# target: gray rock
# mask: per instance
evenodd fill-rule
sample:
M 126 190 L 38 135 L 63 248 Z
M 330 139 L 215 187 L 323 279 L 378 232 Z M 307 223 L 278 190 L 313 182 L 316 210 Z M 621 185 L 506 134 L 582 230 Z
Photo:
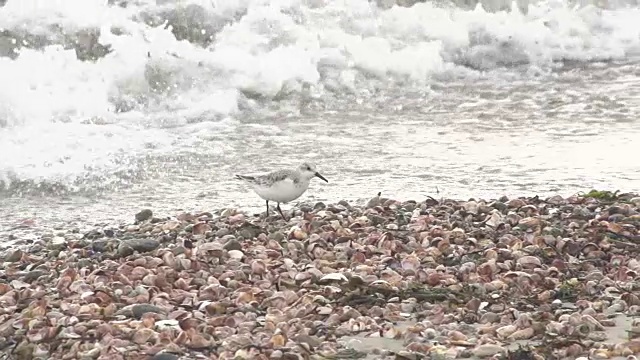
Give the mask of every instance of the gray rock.
M 11 250 L 6 256 L 4 260 L 6 262 L 11 262 L 11 263 L 20 261 L 21 257 L 22 259 L 23 254 L 22 250 L 18 249 L 14 250 Z
M 47 274 L 49 272 L 46 272 L 42 270 L 34 270 L 27 273 L 26 273 L 23 279 L 24 282 L 30 283 L 36 280 L 42 276 Z
M 233 250 L 242 250 L 242 246 L 241 243 L 234 239 L 232 239 L 230 240 L 224 244 L 223 248 L 228 251 Z
M 625 208 L 618 206 L 610 206 L 606 211 L 611 215 L 617 214 L 628 215 L 629 212 L 627 208 Z
M 315 204 L 313 208 L 315 210 L 321 210 L 326 208 L 326 206 L 323 202 L 319 202 Z
M 368 217 L 372 224 L 373 225 L 375 226 L 386 223 L 387 219 L 381 216 L 377 215 L 370 215 Z
M 300 207 L 300 211 L 303 213 L 309 213 L 313 211 L 313 208 L 311 206 L 307 205 L 303 205 L 301 206 Z
M 608 217 L 608 221 L 611 222 L 620 222 L 622 221 L 627 217 L 623 214 L 617 213 Z
M 175 256 L 179 255 L 184 254 L 185 250 L 185 247 L 180 245 L 181 246 L 177 246 L 171 249 L 171 251 Z
M 117 249 L 117 254 L 116 252 L 117 257 L 126 257 L 131 255 L 134 254 L 134 249 L 130 246 L 124 242 L 121 242 Z
M 139 239 L 132 239 L 123 241 L 124 244 L 132 248 L 132 249 L 141 253 L 148 252 L 152 251 L 158 248 L 160 244 L 157 240 L 153 239 L 145 238 Z
M 93 251 L 98 252 L 106 252 L 114 250 L 118 246 L 119 242 L 119 241 L 112 239 L 98 239 L 100 240 L 95 240 L 91 243 L 91 247 Z
M 560 195 L 556 195 L 547 199 L 546 202 L 553 205 L 563 205 L 567 203 L 565 199 L 561 196 Z
M 340 200 L 338 203 L 338 205 L 340 205 L 347 209 L 351 209 L 353 207 L 345 200 Z
M 166 352 L 160 352 L 151 357 L 151 360 L 175 360 L 179 359 L 179 356 L 175 354 Z
M 89 231 L 90 232 L 84 234 L 84 238 L 89 240 L 98 239 L 102 237 L 103 235 L 99 230 L 95 230 L 96 229 Z M 105 233 L 106 235 L 106 232 Z
M 262 228 L 256 225 L 252 224 L 248 222 L 245 222 L 239 227 L 238 232 L 239 235 L 246 239 L 252 239 L 256 238 L 259 234 L 263 232 Z
M 135 215 L 135 219 L 136 223 L 142 222 L 151 219 L 153 216 L 153 212 L 149 209 L 144 209 Z
M 129 317 L 133 317 L 139 319 L 146 313 L 150 313 L 165 314 L 165 311 L 158 307 L 150 304 L 136 304 L 132 305 L 126 306 L 116 312 L 116 315 L 123 315 Z
M 507 206 L 506 203 L 499 201 L 495 201 L 491 203 L 490 202 L 489 206 L 498 210 L 501 212 L 505 212 L 507 210 Z
M 577 207 L 573 208 L 572 215 L 575 218 L 585 220 L 589 220 L 593 218 L 594 214 L 588 209 L 584 207 L 576 206 Z
M 221 228 L 215 232 L 215 236 L 218 237 L 224 237 L 224 236 L 229 234 L 229 229 L 227 228 Z
M 271 232 L 268 236 L 269 238 L 277 241 L 281 241 L 285 239 L 285 235 L 282 232 L 278 231 L 274 231 L 276 232 Z

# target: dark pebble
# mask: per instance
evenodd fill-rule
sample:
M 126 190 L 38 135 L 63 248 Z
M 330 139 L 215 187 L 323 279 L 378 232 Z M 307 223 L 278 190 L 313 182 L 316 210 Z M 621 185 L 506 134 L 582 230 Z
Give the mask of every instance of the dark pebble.
M 611 215 L 618 214 L 627 215 L 628 213 L 627 209 L 619 206 L 612 206 L 607 209 L 608 214 Z
M 130 246 L 128 245 L 124 242 L 123 242 L 118 246 L 117 253 L 117 257 L 126 257 L 131 255 L 134 254 L 134 249 Z
M 124 241 L 123 243 L 132 248 L 132 249 L 141 253 L 148 252 L 152 251 L 158 248 L 160 245 L 158 241 L 154 239 L 144 238 L 139 239 L 133 239 Z
M 248 222 L 245 222 L 239 227 L 238 232 L 239 235 L 246 239 L 251 239 L 256 238 L 259 234 L 263 232 L 262 228 L 256 225 L 252 224 Z
M 338 203 L 338 205 L 340 205 L 344 207 L 349 210 L 353 208 L 352 207 L 346 200 L 340 200 Z
M 229 229 L 227 228 L 221 228 L 215 232 L 215 236 L 218 237 L 222 237 L 229 234 Z
M 21 257 L 22 259 L 23 254 L 22 250 L 18 249 L 16 249 L 8 254 L 4 260 L 6 262 L 15 262 L 20 261 Z
M 175 360 L 179 359 L 179 356 L 175 354 L 166 352 L 156 353 L 152 358 L 151 356 L 151 360 Z
M 313 210 L 321 210 L 326 208 L 326 206 L 323 202 L 319 202 L 315 204 L 313 208 L 315 209 Z
M 236 240 L 235 239 L 231 239 L 231 240 L 224 244 L 223 248 L 228 251 L 233 250 L 242 250 L 242 244 Z
M 387 220 L 387 219 L 381 216 L 377 215 L 370 215 L 368 217 L 372 224 L 372 225 L 376 226 L 382 224 L 384 224 Z
M 109 229 L 105 230 L 104 231 L 104 235 L 108 237 L 114 237 L 115 233 L 113 230 Z
M 300 205 L 300 211 L 303 213 L 309 213 L 313 211 L 313 208 L 310 206 L 306 205 L 302 205 L 301 207 Z
M 171 251 L 175 256 L 179 255 L 184 254 L 185 250 L 186 249 L 182 246 L 177 246 L 173 248 L 172 247 Z
M 616 213 L 608 217 L 608 221 L 611 222 L 622 222 L 626 217 L 625 215 L 620 213 Z
M 84 238 L 89 240 L 98 239 L 104 236 L 103 235 L 99 230 L 92 230 L 87 233 L 84 234 Z M 106 232 L 105 233 L 106 235 Z
M 118 241 L 116 241 L 112 239 L 106 240 L 108 239 L 100 239 L 98 240 L 94 240 L 91 245 L 92 250 L 96 252 L 106 252 L 114 250 L 118 245 Z
M 46 272 L 42 270 L 34 270 L 27 273 L 26 274 L 23 279 L 24 282 L 29 283 L 30 283 L 36 280 L 42 276 L 47 274 L 49 272 Z
M 149 209 L 144 209 L 135 215 L 135 219 L 136 223 L 142 222 L 151 219 L 153 216 L 153 212 Z
M 133 317 L 139 319 L 146 313 L 151 313 L 164 314 L 165 312 L 160 308 L 156 306 L 149 304 L 136 304 L 136 305 L 124 307 L 115 314 L 118 315 L 124 315 L 129 317 Z

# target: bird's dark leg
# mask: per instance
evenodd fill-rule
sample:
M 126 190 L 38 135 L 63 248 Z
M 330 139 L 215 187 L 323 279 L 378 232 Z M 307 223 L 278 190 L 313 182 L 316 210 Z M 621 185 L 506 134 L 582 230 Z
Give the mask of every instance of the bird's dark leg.
M 268 200 L 266 200 L 266 209 L 267 207 L 266 212 L 266 217 L 270 216 L 269 215 L 269 207 Z
M 287 220 L 281 209 L 279 205 L 279 203 L 277 203 L 277 209 L 280 214 L 285 221 Z

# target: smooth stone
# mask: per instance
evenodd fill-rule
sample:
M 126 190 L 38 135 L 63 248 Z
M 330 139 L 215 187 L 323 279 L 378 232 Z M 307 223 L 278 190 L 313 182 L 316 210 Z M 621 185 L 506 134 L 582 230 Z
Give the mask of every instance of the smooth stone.
M 386 223 L 387 221 L 388 220 L 384 217 L 378 215 L 372 214 L 374 215 L 369 215 L 368 217 L 372 224 L 373 225 L 375 226 Z
M 315 210 L 321 210 L 326 208 L 326 204 L 323 203 L 323 202 L 319 202 L 315 204 L 313 208 Z
M 554 195 L 546 200 L 547 203 L 554 205 L 561 205 L 566 204 L 566 200 L 561 196 L 559 195 Z
M 134 249 L 130 246 L 125 243 L 126 242 L 121 242 L 123 243 L 120 243 L 117 249 L 117 256 L 120 257 L 126 257 L 134 254 Z
M 154 239 L 145 238 L 143 239 L 135 239 L 127 240 L 123 241 L 124 244 L 132 248 L 132 249 L 141 253 L 148 252 L 152 251 L 158 248 L 160 245 L 158 241 Z
M 512 199 L 507 202 L 507 206 L 510 208 L 520 208 L 527 205 L 525 201 L 520 199 Z
M 98 239 L 104 236 L 103 235 L 100 231 L 96 230 L 92 230 L 87 233 L 85 233 L 83 237 L 90 240 L 97 239 Z M 113 231 L 112 230 L 108 230 L 112 233 L 113 235 Z M 105 233 L 104 235 L 106 235 L 106 230 Z
M 26 273 L 23 279 L 24 282 L 30 283 L 36 280 L 42 276 L 47 274 L 50 273 L 42 270 L 34 270 L 27 273 Z
M 233 250 L 242 250 L 242 244 L 236 240 L 234 239 L 232 239 L 230 240 L 224 244 L 223 249 L 228 251 Z
M 4 261 L 13 263 L 14 262 L 19 262 L 23 255 L 24 254 L 22 250 L 18 249 L 15 250 L 11 251 L 6 257 L 4 260 Z
M 171 249 L 171 251 L 175 256 L 180 255 L 185 253 L 185 247 L 180 245 L 181 246 L 177 246 Z
M 340 200 L 337 204 L 342 206 L 346 209 L 350 209 L 353 207 L 345 200 Z
M 494 201 L 487 206 L 489 206 L 500 211 L 500 212 L 504 212 L 506 211 L 508 207 L 507 206 L 504 202 L 498 201 Z
M 256 225 L 252 224 L 248 222 L 244 222 L 239 228 L 238 231 L 238 235 L 239 235 L 246 239 L 252 239 L 256 238 L 259 234 L 264 232 L 263 229 Z
M 506 349 L 502 346 L 493 344 L 484 344 L 475 348 L 473 351 L 474 356 L 476 356 L 480 358 L 485 358 L 490 357 L 497 354 L 502 354 L 506 353 Z
M 136 304 L 130 305 L 124 307 L 115 313 L 118 315 L 123 315 L 129 317 L 133 317 L 139 319 L 146 313 L 150 313 L 165 314 L 165 312 L 160 308 L 156 306 L 149 304 Z
M 274 231 L 276 232 L 269 233 L 268 236 L 271 239 L 277 241 L 281 241 L 285 239 L 285 235 L 282 232 L 278 231 Z
M 135 217 L 135 221 L 138 222 L 143 222 L 152 218 L 153 217 L 153 213 L 152 210 L 148 209 L 144 209 L 136 214 Z
M 221 237 L 221 238 L 229 234 L 229 229 L 227 228 L 221 228 L 215 232 L 215 236 L 217 237 Z
M 91 243 L 91 247 L 93 251 L 98 252 L 106 252 L 110 250 L 113 250 L 119 243 L 119 242 L 112 239 L 111 240 L 103 239 L 98 239 L 100 240 L 95 240 Z
M 620 213 L 616 213 L 608 217 L 608 221 L 611 222 L 620 222 L 624 221 L 626 217 L 625 215 Z
M 179 359 L 179 356 L 175 354 L 166 352 L 160 352 L 151 357 L 151 360 L 175 360 Z

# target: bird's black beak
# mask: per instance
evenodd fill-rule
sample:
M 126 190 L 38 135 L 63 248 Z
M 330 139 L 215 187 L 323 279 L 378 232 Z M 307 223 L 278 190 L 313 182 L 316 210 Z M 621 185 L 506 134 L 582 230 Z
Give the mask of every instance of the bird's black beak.
M 315 172 L 315 176 L 323 180 L 328 183 L 328 180 L 322 176 L 319 172 Z

